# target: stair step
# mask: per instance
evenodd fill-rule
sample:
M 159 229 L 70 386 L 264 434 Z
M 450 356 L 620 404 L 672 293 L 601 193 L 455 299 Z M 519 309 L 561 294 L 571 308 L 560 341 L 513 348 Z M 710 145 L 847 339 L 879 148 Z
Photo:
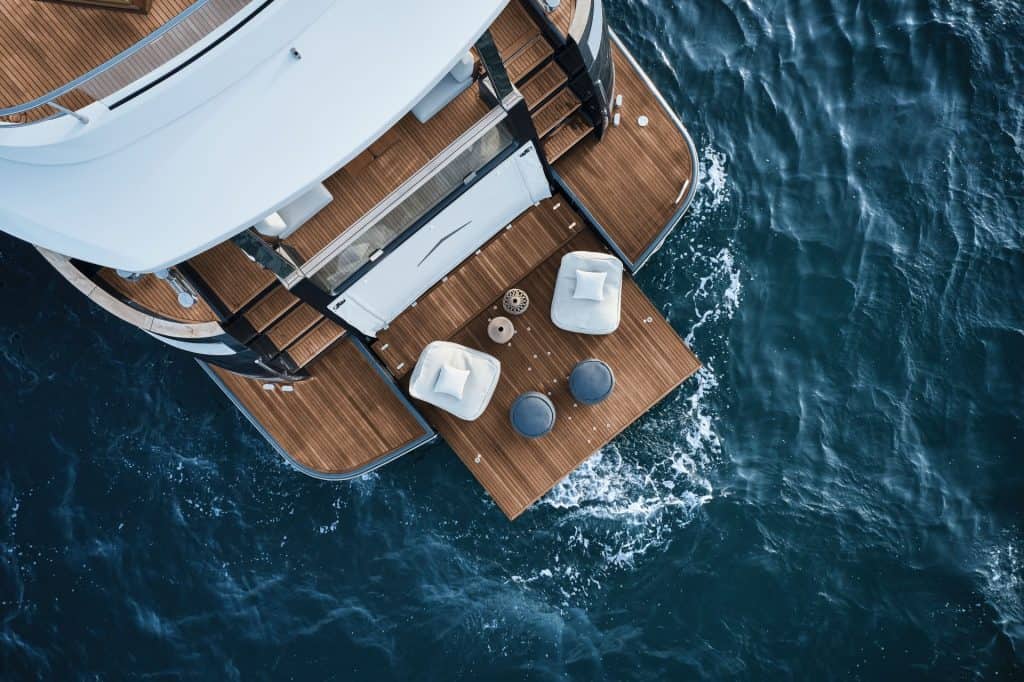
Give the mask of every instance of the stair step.
M 556 129 L 552 133 L 542 140 L 542 144 L 549 163 L 553 163 L 567 152 L 593 130 L 593 126 L 580 112 L 576 112 L 570 119 Z
M 535 74 L 528 79 L 519 89 L 531 112 L 535 109 L 559 88 L 567 82 L 567 76 L 560 66 L 556 62 L 551 61 Z
M 299 299 L 293 295 L 285 288 L 278 284 L 260 299 L 243 315 L 257 333 L 261 333 L 288 312 L 299 303 Z
M 324 317 L 317 310 L 306 304 L 300 304 L 268 329 L 267 336 L 278 350 L 284 350 Z
M 581 102 L 569 88 L 564 88 L 551 99 L 531 115 L 539 136 L 543 137 L 553 130 L 581 106 Z
M 511 82 L 517 83 L 540 65 L 554 53 L 552 47 L 542 35 L 538 34 L 504 63 Z
M 298 368 L 303 368 L 324 352 L 345 335 L 345 330 L 331 320 L 324 318 L 317 323 L 299 339 L 291 344 L 285 351 Z

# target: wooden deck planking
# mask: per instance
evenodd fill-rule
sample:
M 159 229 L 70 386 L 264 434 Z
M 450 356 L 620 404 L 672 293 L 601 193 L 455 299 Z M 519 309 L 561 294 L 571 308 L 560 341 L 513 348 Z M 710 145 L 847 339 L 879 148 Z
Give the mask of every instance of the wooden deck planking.
M 315 308 L 303 303 L 293 309 L 268 329 L 266 335 L 278 350 L 284 350 L 320 321 L 324 317 Z
M 166 319 L 184 323 L 215 322 L 219 319 L 212 309 L 201 299 L 189 308 L 184 308 L 178 303 L 177 295 L 168 283 L 151 274 L 147 274 L 135 281 L 126 280 L 109 268 L 101 268 L 98 276 L 109 286 L 142 311 Z
M 274 275 L 254 262 L 235 244 L 230 239 L 190 259 L 188 263 L 210 289 L 232 313 L 236 313 L 253 300 L 273 283 L 277 281 Z
M 532 118 L 538 135 L 542 137 L 552 130 L 581 106 L 581 102 L 571 89 L 565 88 L 533 113 Z
M 647 84 L 616 45 L 612 43 L 615 72 L 615 93 L 623 95 L 620 128 L 610 127 L 601 141 L 592 136 L 582 141 L 555 163 L 555 169 L 574 193 L 630 260 L 635 261 L 658 236 L 679 207 L 674 203 L 685 183 L 694 181 L 693 159 L 685 139 Z M 649 124 L 642 128 L 636 123 L 640 115 L 648 117 Z
M 538 105 L 559 88 L 567 82 L 567 75 L 556 62 L 552 61 L 547 64 L 536 74 L 521 86 L 520 91 L 530 110 L 536 109 Z
M 549 13 L 549 17 L 556 27 L 563 35 L 567 36 L 570 28 L 576 4 L 575 0 L 561 0 L 559 6 L 553 11 Z
M 487 307 L 499 296 L 538 265 L 583 228 L 583 221 L 559 194 L 532 208 L 512 222 L 510 229 L 503 230 L 422 297 L 415 306 L 405 311 L 380 333 L 373 347 L 378 356 L 395 376 L 402 377 L 411 370 L 423 348 L 431 341 L 448 338 Z
M 211 368 L 236 398 L 282 448 L 301 465 L 318 472 L 328 474 L 343 474 L 355 471 L 425 435 L 424 429 L 358 348 L 349 340 L 335 345 L 308 367 L 310 378 L 294 384 L 294 392 L 264 391 L 263 382 L 238 375 L 216 367 Z
M 374 144 L 323 182 L 334 197 L 333 201 L 283 242 L 307 260 L 341 234 L 488 113 L 489 108 L 480 97 L 476 87 L 472 86 L 426 123 L 421 123 L 411 114 L 405 116 Z
M 574 238 L 518 284 L 531 296 L 531 306 L 524 315 L 513 318 L 517 333 L 510 345 L 493 344 L 485 334 L 489 317 L 497 313 L 496 307 L 485 311 L 449 340 L 490 353 L 502 361 L 501 378 L 491 403 L 479 420 L 467 422 L 419 401 L 418 406 L 508 517 L 514 519 L 591 455 L 668 394 L 701 366 L 698 360 L 629 276 L 624 281 L 621 325 L 617 331 L 604 337 L 566 333 L 549 322 L 551 295 L 562 254 L 574 250 L 606 250 L 598 238 L 589 229 Z M 553 432 L 535 442 L 513 433 L 507 416 L 514 398 L 531 389 L 549 393 L 559 414 Z M 616 376 L 616 388 L 609 398 L 597 406 L 575 406 L 567 387 L 567 376 L 576 362 L 592 356 L 608 362 Z
M 299 368 L 304 368 L 334 343 L 345 335 L 345 330 L 341 327 L 328 319 L 322 319 L 313 327 L 285 350 L 288 355 Z
M 299 299 L 282 286 L 277 286 L 261 299 L 243 315 L 257 333 L 264 331 L 299 303 Z
M 0 46 L 0 108 L 6 108 L 32 100 L 68 83 L 132 46 L 193 4 L 194 0 L 154 0 L 148 14 L 137 13 L 33 0 L 0 0 Z M 88 103 L 86 99 L 81 101 L 61 100 L 70 105 L 82 105 Z

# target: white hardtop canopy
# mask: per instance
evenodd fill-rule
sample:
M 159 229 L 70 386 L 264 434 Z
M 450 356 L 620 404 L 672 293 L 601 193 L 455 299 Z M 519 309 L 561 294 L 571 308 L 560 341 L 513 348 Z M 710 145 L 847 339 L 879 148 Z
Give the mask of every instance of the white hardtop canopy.
M 177 74 L 113 111 L 99 103 L 82 110 L 91 120 L 85 125 L 68 116 L 26 127 L 0 127 L 0 229 L 45 248 L 92 263 L 143 273 L 176 264 L 238 233 L 344 165 L 407 113 L 456 63 L 497 16 L 508 0 L 276 0 L 226 40 Z M 243 13 L 263 4 L 257 0 Z

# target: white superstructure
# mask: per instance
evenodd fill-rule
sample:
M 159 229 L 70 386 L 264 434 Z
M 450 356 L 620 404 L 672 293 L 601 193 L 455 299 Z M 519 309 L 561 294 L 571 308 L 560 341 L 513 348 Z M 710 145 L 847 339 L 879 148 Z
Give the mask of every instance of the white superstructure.
M 56 252 L 91 263 L 137 272 L 151 272 L 180 262 L 245 229 L 345 164 L 411 109 L 459 61 L 506 4 L 507 0 L 278 0 L 269 4 L 227 39 L 187 67 L 187 74 L 169 79 L 112 111 L 103 100 L 81 110 L 88 123 L 66 116 L 24 127 L 0 127 L 0 226 L 9 233 Z M 265 2 L 255 0 L 238 14 L 241 19 Z

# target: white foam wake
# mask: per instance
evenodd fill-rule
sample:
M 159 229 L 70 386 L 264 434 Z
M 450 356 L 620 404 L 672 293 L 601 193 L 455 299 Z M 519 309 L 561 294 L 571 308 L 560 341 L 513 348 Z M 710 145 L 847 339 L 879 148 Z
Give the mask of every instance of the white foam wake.
M 1016 540 L 1012 538 L 1004 544 L 1000 543 L 990 547 L 984 551 L 978 572 L 982 579 L 982 590 L 987 600 L 999 618 L 996 623 L 1011 640 L 1016 648 L 1024 645 L 1024 558 Z
M 686 318 L 693 321 L 685 337 L 704 362 L 704 368 L 668 400 L 577 469 L 538 503 L 538 510 L 556 508 L 560 550 L 547 566 L 512 577 L 513 582 L 536 585 L 553 581 L 565 597 L 580 597 L 601 583 L 602 574 L 638 566 L 643 557 L 667 546 L 679 529 L 690 523 L 714 494 L 711 477 L 722 451 L 712 399 L 718 387 L 715 355 L 724 348 L 727 324 L 741 303 L 742 276 L 729 245 L 716 244 L 696 227 L 709 220 L 729 203 L 725 154 L 707 146 L 703 151 L 700 172 L 701 185 L 687 218 L 665 248 L 673 257 L 653 286 L 688 293 L 663 307 L 671 320 L 674 310 L 685 310 Z M 581 557 L 596 555 L 603 561 L 580 561 Z

